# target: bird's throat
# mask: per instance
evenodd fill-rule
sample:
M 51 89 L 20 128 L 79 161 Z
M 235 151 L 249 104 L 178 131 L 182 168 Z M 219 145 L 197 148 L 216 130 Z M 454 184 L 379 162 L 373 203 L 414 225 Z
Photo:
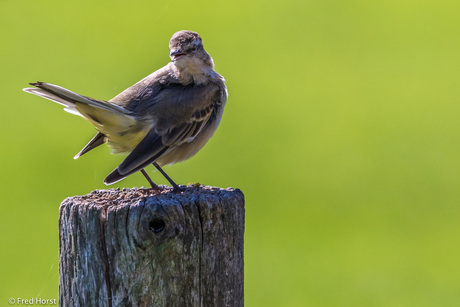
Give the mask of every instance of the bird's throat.
M 179 81 L 184 85 L 193 83 L 200 84 L 205 84 L 209 82 L 212 77 L 214 71 L 213 66 L 203 62 L 198 59 L 184 59 L 184 61 L 181 60 L 174 63 L 175 68 Z

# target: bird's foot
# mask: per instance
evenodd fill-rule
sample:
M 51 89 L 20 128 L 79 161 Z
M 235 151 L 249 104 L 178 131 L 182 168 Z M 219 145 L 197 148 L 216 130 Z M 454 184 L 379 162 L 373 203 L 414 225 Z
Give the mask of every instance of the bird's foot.
M 175 193 L 180 193 L 185 191 L 186 189 L 186 187 L 175 185 L 174 184 L 172 192 Z

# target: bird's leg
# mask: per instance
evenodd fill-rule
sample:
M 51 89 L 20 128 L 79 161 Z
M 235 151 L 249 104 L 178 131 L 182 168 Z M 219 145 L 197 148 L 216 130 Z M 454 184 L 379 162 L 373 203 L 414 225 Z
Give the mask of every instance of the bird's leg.
M 185 189 L 180 187 L 168 176 L 156 162 L 151 163 L 156 167 L 159 172 L 166 178 L 173 187 L 174 191 L 177 192 L 184 191 Z
M 153 182 L 144 169 L 141 169 L 141 172 L 145 177 L 150 184 L 153 190 L 154 189 L 158 191 L 161 191 L 162 189 L 157 185 Z

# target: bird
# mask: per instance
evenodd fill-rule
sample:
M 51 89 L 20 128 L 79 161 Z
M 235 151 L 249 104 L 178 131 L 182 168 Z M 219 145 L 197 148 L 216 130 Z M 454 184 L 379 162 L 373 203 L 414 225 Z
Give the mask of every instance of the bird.
M 197 32 L 183 30 L 173 34 L 169 43 L 169 56 L 171 60 L 168 64 L 154 72 L 107 101 L 95 99 L 75 93 L 67 89 L 50 83 L 40 82 L 30 83 L 34 88 L 23 88 L 25 92 L 39 96 L 63 105 L 65 111 L 82 117 L 94 126 L 98 132 L 74 158 L 76 159 L 93 149 L 105 143 L 110 147 L 113 154 L 127 154 L 126 158 L 103 180 L 106 185 L 115 183 L 138 171 L 143 174 L 154 190 L 163 190 L 153 182 L 144 169 L 151 164 L 173 185 L 173 191 L 179 192 L 185 189 L 178 185 L 163 171 L 162 167 L 184 161 L 195 155 L 213 135 L 221 121 L 228 94 L 225 79 L 215 71 L 212 57 L 205 51 L 202 39 Z

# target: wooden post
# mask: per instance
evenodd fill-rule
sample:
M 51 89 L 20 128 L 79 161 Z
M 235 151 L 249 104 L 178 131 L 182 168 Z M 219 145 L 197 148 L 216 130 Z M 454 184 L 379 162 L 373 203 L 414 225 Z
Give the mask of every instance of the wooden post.
M 244 306 L 243 267 L 244 206 L 244 195 L 239 189 L 221 189 L 213 187 L 189 187 L 182 194 L 164 192 L 158 195 L 150 195 L 149 189 L 97 190 L 87 195 L 67 198 L 61 203 L 59 226 L 60 235 L 59 262 L 60 266 L 59 301 L 61 306 Z

